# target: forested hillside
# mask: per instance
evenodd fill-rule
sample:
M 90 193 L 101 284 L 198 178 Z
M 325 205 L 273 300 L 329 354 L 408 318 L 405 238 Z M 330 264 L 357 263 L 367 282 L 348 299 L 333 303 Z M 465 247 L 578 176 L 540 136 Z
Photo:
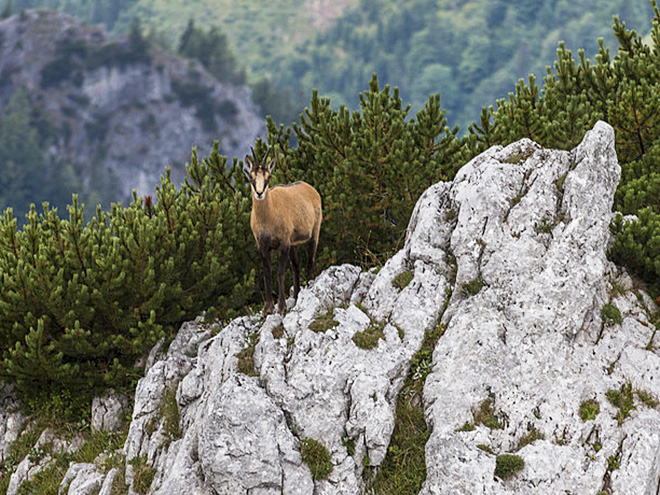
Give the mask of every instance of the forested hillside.
M 609 47 L 614 41 L 611 29 L 613 15 L 618 14 L 631 27 L 647 34 L 652 11 L 649 0 L 591 0 L 580 2 L 565 0 L 528 0 L 512 2 L 505 0 L 415 0 L 396 2 L 392 0 L 319 1 L 303 0 L 181 1 L 175 0 L 69 0 L 14 0 L 14 8 L 41 6 L 56 7 L 94 23 L 103 22 L 113 32 L 126 31 L 134 17 L 139 17 L 151 35 L 175 47 L 190 18 L 203 29 L 214 27 L 227 36 L 230 46 L 246 70 L 249 81 L 268 81 L 281 91 L 289 91 L 289 98 L 299 103 L 307 101 L 313 87 L 323 95 L 331 96 L 334 104 L 345 103 L 352 108 L 357 108 L 357 96 L 375 71 L 381 81 L 399 87 L 403 98 L 417 108 L 421 107 L 429 94 L 439 92 L 451 126 L 458 124 L 464 132 L 482 108 L 509 93 L 519 78 L 533 72 L 541 79 L 561 40 L 569 50 L 584 48 L 587 56 L 593 56 L 598 50 L 597 39 L 602 36 Z

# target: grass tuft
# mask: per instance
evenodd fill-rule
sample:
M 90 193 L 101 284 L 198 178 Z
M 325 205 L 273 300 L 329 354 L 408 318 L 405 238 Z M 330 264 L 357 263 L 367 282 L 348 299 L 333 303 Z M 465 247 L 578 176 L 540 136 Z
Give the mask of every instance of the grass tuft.
M 240 351 L 236 356 L 238 359 L 237 368 L 239 372 L 249 376 L 258 376 L 258 374 L 255 370 L 254 365 L 254 352 L 259 339 L 259 332 L 254 332 L 247 337 L 248 343 L 247 347 Z
M 584 422 L 591 420 L 594 420 L 600 411 L 600 405 L 596 399 L 589 399 L 584 401 L 580 404 L 579 411 L 580 416 Z
M 356 346 L 366 350 L 376 348 L 380 339 L 385 340 L 383 329 L 384 329 L 385 323 L 372 322 L 364 331 L 357 332 L 353 335 L 352 339 Z
M 631 411 L 635 409 L 632 385 L 629 381 L 628 383 L 623 384 L 619 390 L 610 390 L 606 392 L 606 396 L 609 402 L 616 407 L 618 411 L 615 417 L 620 426 L 630 414 Z
M 141 495 L 146 495 L 152 483 L 156 473 L 156 471 L 150 464 L 147 459 L 146 455 L 139 457 L 135 457 L 128 462 L 133 466 L 133 472 L 134 476 L 133 483 L 133 488 L 135 492 Z
M 503 426 L 495 415 L 495 411 L 493 407 L 493 398 L 488 398 L 481 402 L 478 409 L 473 411 L 473 415 L 475 424 L 482 424 L 491 429 L 502 429 Z
M 528 432 L 528 433 L 523 436 L 518 443 L 517 450 L 519 450 L 528 445 L 533 443 L 538 440 L 543 440 L 545 437 L 542 432 L 538 431 L 536 428 L 532 427 Z
M 376 495 L 411 495 L 419 493 L 426 476 L 425 449 L 430 433 L 425 421 L 422 399 L 422 392 L 425 380 L 432 369 L 432 355 L 438 341 L 444 333 L 446 325 L 438 324 L 432 329 L 427 329 L 420 349 L 413 358 L 402 389 L 397 398 L 395 417 L 395 424 L 387 454 L 379 469 L 375 472 L 375 476 L 367 480 L 367 492 Z M 367 478 L 373 470 L 365 468 L 365 473 Z
M 477 277 L 463 286 L 461 291 L 464 296 L 475 295 L 480 292 L 484 285 L 483 279 L 481 277 Z
M 334 315 L 332 309 L 326 313 L 322 315 L 317 316 L 313 322 L 308 326 L 311 331 L 322 333 L 337 326 L 339 323 L 334 319 Z
M 413 271 L 407 270 L 401 273 L 400 273 L 392 280 L 392 285 L 400 291 L 404 289 L 414 278 Z
M 496 465 L 494 475 L 500 479 L 505 480 L 512 476 L 524 468 L 524 461 L 519 455 L 503 454 L 496 457 Z
M 312 476 L 315 481 L 321 480 L 327 478 L 333 470 L 333 466 L 330 455 L 326 447 L 318 441 L 310 438 L 305 438 L 300 441 L 300 447 L 302 459 L 310 469 Z
M 601 310 L 601 315 L 602 321 L 605 326 L 612 326 L 616 324 L 620 324 L 622 321 L 622 317 L 619 309 L 613 304 L 608 303 L 604 304 Z

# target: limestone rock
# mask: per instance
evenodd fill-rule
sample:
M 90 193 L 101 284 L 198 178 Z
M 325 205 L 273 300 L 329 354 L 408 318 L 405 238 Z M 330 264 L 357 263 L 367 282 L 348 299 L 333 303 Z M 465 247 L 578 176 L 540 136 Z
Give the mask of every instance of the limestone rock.
M 329 268 L 301 291 L 297 303 L 285 316 L 243 316 L 220 328 L 208 328 L 200 320 L 184 325 L 168 350 L 155 352 L 137 389 L 132 422 L 124 451 L 128 463 L 126 479 L 132 482 L 131 460 L 141 456 L 156 471 L 149 493 L 161 495 L 264 494 L 361 494 L 367 489 L 363 477 L 364 463 L 377 469 L 387 455 L 395 420 L 395 404 L 414 355 L 420 349 L 426 330 L 441 324 L 446 328 L 433 353 L 433 368 L 425 381 L 423 405 L 431 434 L 425 449 L 427 477 L 420 494 L 580 494 L 655 495 L 660 477 L 660 411 L 654 400 L 660 397 L 660 364 L 651 314 L 657 311 L 656 304 L 636 288 L 630 277 L 606 259 L 612 200 L 619 178 L 612 127 L 599 121 L 574 151 L 547 150 L 528 140 L 489 149 L 462 168 L 453 182 L 432 185 L 421 197 L 412 214 L 404 247 L 377 271 L 363 272 L 350 264 Z M 325 479 L 315 479 L 301 453 L 302 439 L 317 439 L 328 451 L 333 469 Z M 504 453 L 520 456 L 525 467 L 504 480 L 496 474 L 497 457 Z M 371 349 L 358 347 L 360 334 L 368 329 L 383 332 Z M 600 314 L 605 303 L 619 308 L 621 323 L 609 321 Z M 623 415 L 617 397 L 625 396 L 635 406 Z M 585 409 L 588 400 L 598 402 L 598 411 Z
M 108 393 L 101 397 L 95 397 L 92 402 L 91 414 L 92 418 L 91 425 L 93 429 L 114 432 L 119 431 L 122 427 L 124 423 L 124 413 L 128 410 L 129 404 L 128 397 L 117 393 L 112 389 Z
M 13 386 L 0 381 L 0 464 L 5 462 L 9 453 L 10 445 L 17 440 L 24 426 L 26 419 L 19 409 L 19 403 L 13 392 Z

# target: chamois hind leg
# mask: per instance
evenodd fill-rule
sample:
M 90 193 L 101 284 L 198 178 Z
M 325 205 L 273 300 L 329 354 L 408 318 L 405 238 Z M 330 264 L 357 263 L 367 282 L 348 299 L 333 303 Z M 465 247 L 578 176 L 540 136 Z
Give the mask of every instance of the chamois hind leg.
M 296 246 L 291 246 L 289 253 L 293 277 L 294 289 L 294 299 L 298 300 L 297 299 L 299 293 L 300 287 L 300 267 L 298 255 L 297 248 Z
M 264 278 L 266 301 L 262 311 L 263 314 L 269 314 L 272 312 L 274 304 L 273 300 L 272 291 L 271 259 L 270 251 L 266 249 L 260 249 L 260 254 L 261 254 L 264 273 Z
M 306 274 L 308 283 L 315 278 L 315 259 L 318 243 L 318 229 L 316 229 L 315 235 L 308 241 L 307 246 L 308 251 L 307 262 L 307 272 Z
M 278 254 L 279 261 L 278 266 L 278 312 L 283 315 L 286 311 L 284 280 L 285 278 L 286 269 L 289 263 L 289 246 L 279 249 Z

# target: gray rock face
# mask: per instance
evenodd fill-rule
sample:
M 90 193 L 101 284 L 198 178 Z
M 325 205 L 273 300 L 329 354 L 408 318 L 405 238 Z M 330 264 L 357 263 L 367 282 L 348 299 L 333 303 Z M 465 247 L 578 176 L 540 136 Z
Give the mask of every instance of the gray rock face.
M 120 430 L 124 423 L 124 412 L 128 410 L 128 398 L 124 395 L 116 393 L 114 390 L 110 390 L 108 393 L 101 397 L 94 398 L 92 402 L 91 412 L 92 418 L 91 425 L 93 429 L 115 432 Z
M 433 368 L 425 382 L 423 404 L 431 435 L 426 447 L 427 476 L 421 494 L 595 494 L 656 495 L 660 477 L 660 411 L 648 397 L 660 397 L 660 359 L 654 349 L 654 326 L 649 315 L 658 309 L 627 275 L 606 260 L 612 199 L 620 174 L 611 126 L 599 122 L 573 152 L 546 150 L 528 140 L 488 150 L 463 167 L 453 182 L 436 184 L 423 193 L 413 213 L 404 247 L 377 272 L 363 272 L 351 264 L 329 268 L 301 291 L 297 304 L 283 319 L 280 315 L 240 317 L 222 328 L 208 328 L 199 321 L 185 324 L 165 354 L 154 351 L 145 377 L 139 382 L 129 435 L 124 448 L 127 461 L 126 479 L 132 483 L 136 457 L 156 472 L 149 493 L 161 495 L 262 494 L 360 494 L 367 489 L 362 475 L 365 463 L 376 469 L 386 457 L 395 421 L 395 404 L 412 358 L 422 345 L 425 330 L 441 324 L 446 328 L 433 353 Z M 326 446 L 333 471 L 320 480 L 303 460 L 303 439 L 313 439 Z M 93 468 L 84 465 L 71 467 L 69 490 L 93 486 L 102 491 L 113 484 L 109 474 L 102 481 Z M 496 470 L 497 457 L 506 453 L 521 457 L 525 466 L 508 478 Z M 353 337 L 374 326 L 384 333 L 372 349 L 359 348 Z M 616 406 L 615 394 L 628 395 L 634 406 L 625 417 Z M 607 303 L 621 312 L 621 323 L 604 318 L 600 312 Z M 404 288 L 395 280 L 407 271 L 413 278 Z M 585 414 L 586 400 L 596 400 L 599 409 Z
M 13 387 L 8 384 L 0 382 L 0 463 L 4 463 L 7 459 L 11 444 L 18 438 L 25 423 L 26 419 L 19 411 L 19 403 L 13 392 Z

